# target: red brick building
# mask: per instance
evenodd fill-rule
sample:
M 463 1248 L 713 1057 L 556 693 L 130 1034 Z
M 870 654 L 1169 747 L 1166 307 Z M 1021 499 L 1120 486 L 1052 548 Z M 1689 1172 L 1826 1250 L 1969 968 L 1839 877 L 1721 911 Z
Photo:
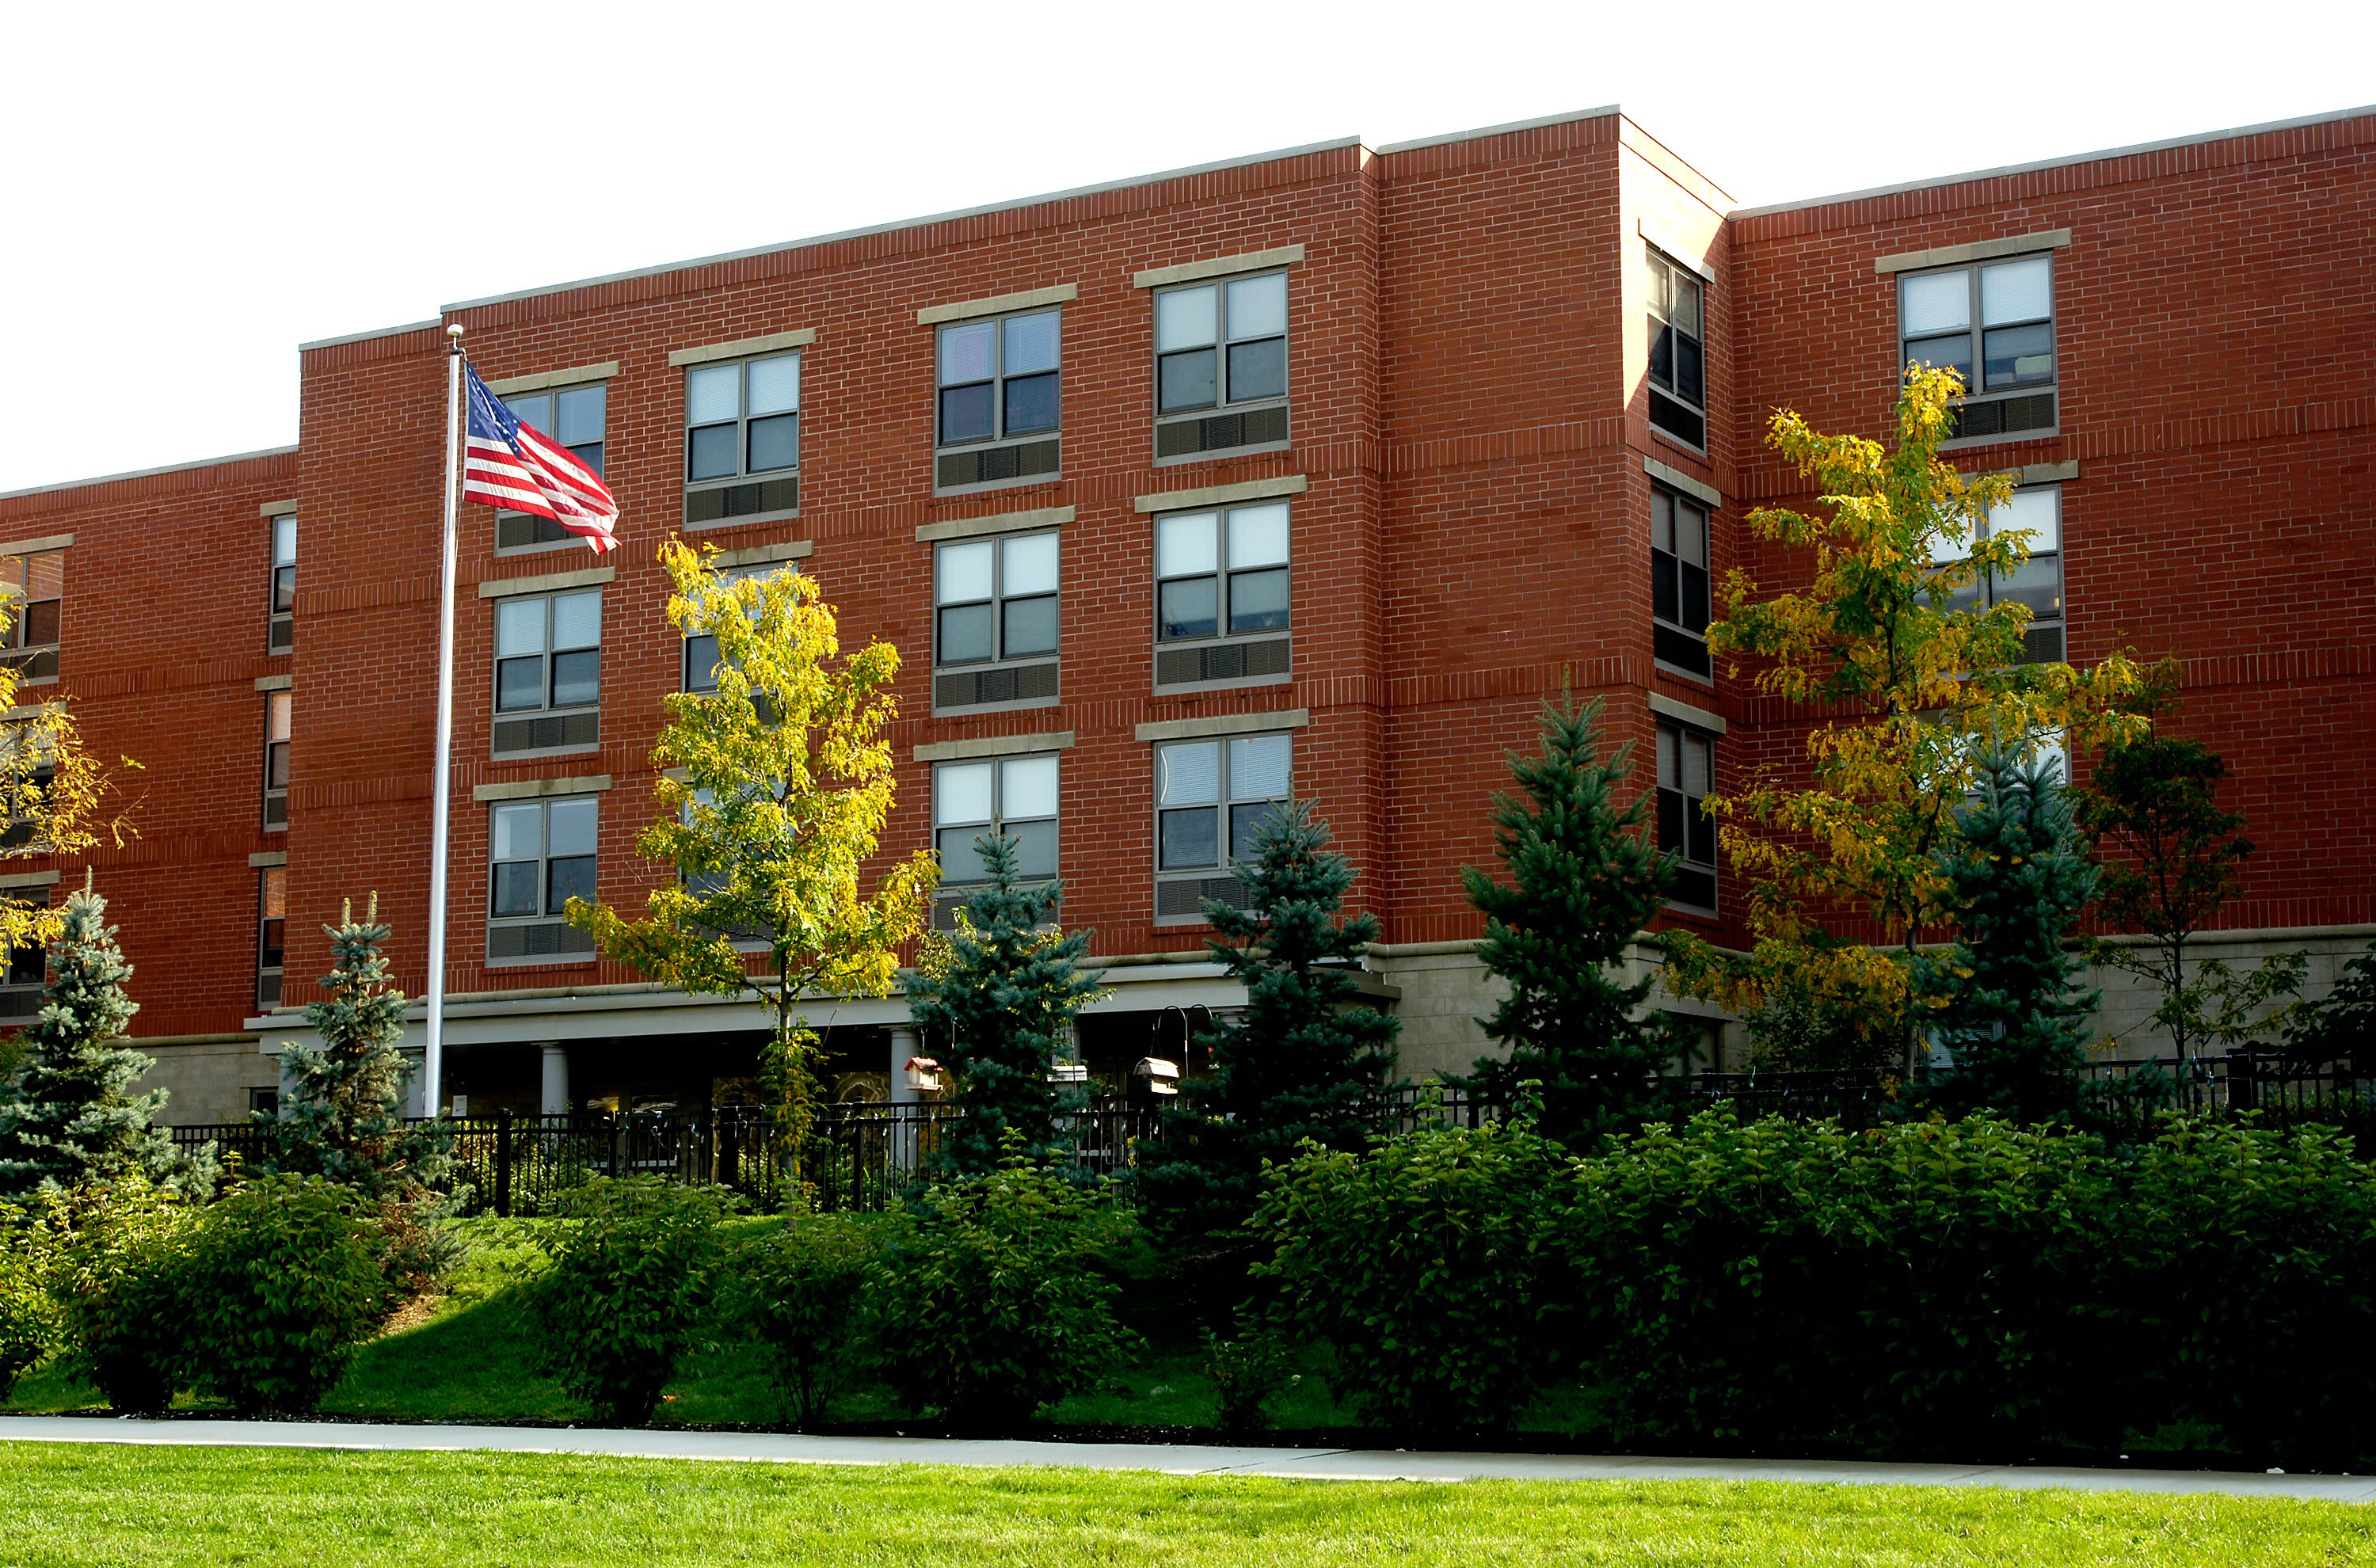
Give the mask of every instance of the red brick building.
M 297 447 L 0 496 L 0 555 L 64 596 L 49 666 L 101 754 L 124 754 L 134 840 L 90 857 L 138 969 L 137 1033 L 186 1121 L 233 1115 L 272 1085 L 341 898 L 379 891 L 401 984 L 423 988 L 446 333 L 526 418 L 598 460 L 624 506 L 623 548 L 601 563 L 524 519 L 465 510 L 457 621 L 447 1087 L 472 1105 L 700 1103 L 750 1070 L 755 1011 L 664 992 L 580 949 L 545 907 L 555 888 L 638 903 L 659 872 L 637 857 L 662 696 L 702 671 L 667 623 L 655 547 L 680 531 L 743 567 L 796 564 L 839 609 L 845 643 L 883 636 L 904 652 L 892 851 L 962 844 L 995 819 L 1067 883 L 1066 924 L 1094 927 L 1112 994 L 1082 1029 L 1093 1064 L 1146 1054 L 1188 1008 L 1232 1000 L 1202 955 L 1196 897 L 1225 891 L 1231 829 L 1288 790 L 1320 802 L 1384 928 L 1375 985 L 1404 1016 L 1406 1071 L 1467 1064 L 1489 1004 L 1456 868 L 1490 858 L 1487 804 L 1546 694 L 1599 695 L 1685 825 L 1692 796 L 1796 742 L 1790 718 L 1731 687 L 1699 644 L 1708 577 L 1739 564 L 1779 583 L 1790 567 L 1752 549 L 1740 518 L 1797 485 L 1760 445 L 1768 410 L 1793 406 L 1822 428 L 1885 434 L 1902 357 L 1962 358 L 1977 374 L 1958 462 L 2022 473 L 2025 506 L 2060 547 L 2006 591 L 2037 608 L 2041 655 L 2176 654 L 2188 668 L 2186 725 L 2229 757 L 2258 843 L 2231 946 L 2311 945 L 2322 978 L 2376 931 L 2366 790 L 2376 708 L 2376 517 L 2364 447 L 2376 410 L 2376 113 L 2346 114 L 1751 211 L 1613 109 L 1376 149 L 1348 141 L 447 307 L 435 320 L 305 345 Z M 881 1079 L 906 1010 L 898 998 L 822 1009 L 849 1087 Z M 1723 936 L 1734 900 L 1697 831 L 1670 826 L 1688 861 L 1674 918 Z M 2104 1027 L 2143 1051 L 2133 999 L 2113 995 Z M 6 882 L 39 888 L 82 869 L 21 861 Z

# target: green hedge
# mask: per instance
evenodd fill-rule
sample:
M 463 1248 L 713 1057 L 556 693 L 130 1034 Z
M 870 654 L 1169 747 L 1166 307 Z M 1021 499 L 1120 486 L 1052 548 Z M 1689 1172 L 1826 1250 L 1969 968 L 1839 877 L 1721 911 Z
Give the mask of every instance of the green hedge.
M 1625 1443 L 2018 1455 L 2046 1448 L 2216 1447 L 2301 1459 L 2353 1460 L 2376 1450 L 2376 1365 L 2363 1351 L 2376 1323 L 2376 1175 L 2338 1136 L 2171 1121 L 2144 1144 L 2112 1150 L 2085 1134 L 1974 1120 L 1901 1124 L 1864 1134 L 1714 1111 L 1678 1129 L 1656 1128 L 1593 1158 L 1572 1159 L 1524 1129 L 1414 1133 L 1360 1158 L 1313 1153 L 1282 1173 L 1261 1217 L 1282 1326 L 1331 1343 L 1344 1390 L 1382 1421 L 1416 1426 L 1503 1423 L 1553 1380 L 1579 1378 L 1593 1387 L 1610 1439 Z

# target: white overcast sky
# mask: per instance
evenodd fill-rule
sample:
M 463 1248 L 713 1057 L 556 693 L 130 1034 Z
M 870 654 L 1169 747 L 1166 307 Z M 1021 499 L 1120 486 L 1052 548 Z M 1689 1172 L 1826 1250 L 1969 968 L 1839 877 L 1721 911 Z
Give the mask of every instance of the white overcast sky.
M 0 3 L 0 295 L 12 308 L 0 354 L 0 491 L 293 443 L 299 341 L 428 318 L 445 303 L 1358 134 L 1372 144 L 1615 103 L 1748 206 L 2357 106 L 2376 100 L 2376 5 L 1823 4 L 1304 4 L 1300 0 L 1175 0 L 1164 5 L 716 4 L 695 0 L 568 4 L 42 5 Z

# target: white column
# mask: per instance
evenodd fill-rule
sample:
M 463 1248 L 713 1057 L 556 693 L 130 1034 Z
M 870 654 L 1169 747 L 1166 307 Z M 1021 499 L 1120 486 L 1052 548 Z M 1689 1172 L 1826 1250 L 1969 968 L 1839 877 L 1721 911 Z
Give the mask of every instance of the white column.
M 565 1047 L 557 1042 L 542 1042 L 540 1047 L 541 1059 L 540 1112 L 546 1115 L 564 1114 L 571 1110 L 568 1053 Z
M 890 1032 L 890 1079 L 889 1100 L 896 1104 L 916 1102 L 920 1097 L 908 1082 L 907 1063 L 921 1052 L 921 1037 L 914 1028 L 895 1027 Z
M 426 1088 L 423 1052 L 407 1050 L 403 1053 L 407 1060 L 408 1069 L 405 1095 L 405 1115 L 411 1117 L 421 1117 L 429 1113 L 424 1110 Z

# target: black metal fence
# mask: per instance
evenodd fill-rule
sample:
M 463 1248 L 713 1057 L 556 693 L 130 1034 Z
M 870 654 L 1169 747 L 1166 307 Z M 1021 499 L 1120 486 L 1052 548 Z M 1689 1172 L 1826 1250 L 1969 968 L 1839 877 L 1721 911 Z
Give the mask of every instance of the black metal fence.
M 733 1189 L 765 1205 L 779 1198 L 786 1170 L 771 1119 L 763 1110 L 728 1108 L 703 1112 L 576 1112 L 549 1116 L 496 1115 L 446 1120 L 436 1125 L 474 1211 L 520 1217 L 551 1213 L 560 1194 L 595 1177 L 642 1174 Z M 2363 1155 L 2376 1156 L 2376 1074 L 2347 1061 L 2306 1063 L 2251 1048 L 2212 1057 L 2091 1063 L 2083 1075 L 2080 1120 L 2114 1136 L 2141 1135 L 2164 1111 L 2223 1119 L 2251 1114 L 2263 1126 L 2336 1125 L 2351 1133 Z M 822 1207 L 831 1210 L 879 1211 L 920 1179 L 957 1112 L 945 1103 L 841 1103 L 823 1108 L 808 1144 L 803 1173 Z M 1677 1118 L 1725 1102 L 1750 1118 L 1835 1119 L 1852 1131 L 1874 1126 L 1895 1111 L 1902 1098 L 1896 1082 L 1875 1072 L 1702 1072 L 1665 1079 Z M 1059 1118 L 1057 1136 L 1081 1169 L 1102 1177 L 1129 1170 L 1139 1148 L 1162 1138 L 1160 1104 L 1138 1098 L 1101 1097 Z M 1454 1085 L 1404 1085 L 1390 1092 L 1378 1118 L 1383 1130 L 1399 1132 L 1430 1126 L 1478 1126 L 1503 1116 L 1503 1106 Z M 212 1143 L 224 1157 L 253 1162 L 263 1151 L 260 1128 L 246 1123 L 174 1127 L 174 1143 L 192 1150 Z

